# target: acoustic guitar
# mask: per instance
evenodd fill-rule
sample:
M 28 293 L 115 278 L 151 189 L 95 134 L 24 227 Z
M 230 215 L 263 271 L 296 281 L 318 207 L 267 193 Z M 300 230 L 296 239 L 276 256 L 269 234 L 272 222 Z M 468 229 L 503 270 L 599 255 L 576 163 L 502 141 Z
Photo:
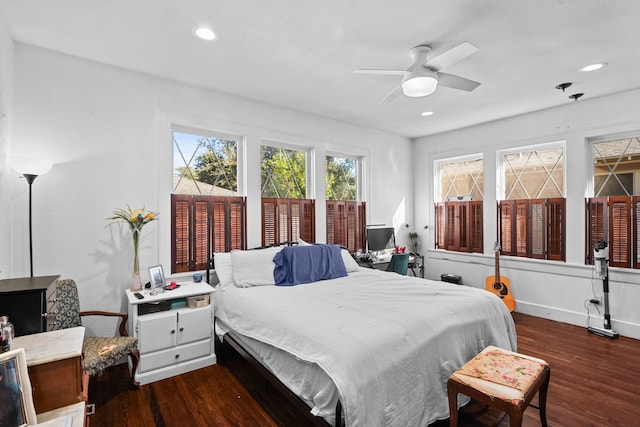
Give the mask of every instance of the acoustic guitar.
M 494 248 L 495 252 L 495 275 L 486 277 L 486 289 L 501 298 L 511 313 L 513 312 L 516 306 L 516 302 L 510 290 L 510 282 L 508 278 L 500 275 L 499 262 L 500 246 L 496 243 Z

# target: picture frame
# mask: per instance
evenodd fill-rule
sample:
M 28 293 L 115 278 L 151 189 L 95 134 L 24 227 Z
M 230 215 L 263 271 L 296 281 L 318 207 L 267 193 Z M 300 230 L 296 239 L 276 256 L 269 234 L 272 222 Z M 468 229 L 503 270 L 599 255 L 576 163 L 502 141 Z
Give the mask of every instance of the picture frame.
M 37 421 L 35 409 L 33 401 L 31 384 L 28 373 L 25 352 L 23 348 L 19 348 L 6 352 L 0 353 L 0 400 L 3 404 L 0 407 L 0 424 L 5 425 L 13 425 L 21 427 L 37 425 Z M 13 405 L 5 403 L 13 401 Z
M 166 285 L 166 281 L 162 266 L 158 265 L 149 268 L 150 280 L 151 288 L 153 289 L 164 288 Z

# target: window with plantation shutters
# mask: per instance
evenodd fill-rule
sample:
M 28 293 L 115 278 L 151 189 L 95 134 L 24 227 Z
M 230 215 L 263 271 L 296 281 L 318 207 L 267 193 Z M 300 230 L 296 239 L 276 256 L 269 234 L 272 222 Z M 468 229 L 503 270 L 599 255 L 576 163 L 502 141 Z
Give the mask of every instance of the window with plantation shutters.
M 478 155 L 466 158 L 452 159 L 435 162 L 439 177 L 436 181 L 436 193 L 439 201 L 435 205 L 436 227 L 436 248 L 462 252 L 483 252 L 483 160 Z
M 366 251 L 365 235 L 366 215 L 366 206 L 365 202 L 357 200 L 359 192 L 358 183 L 358 175 L 361 169 L 361 159 L 329 155 L 325 156 L 326 223 L 326 239 L 327 243 L 340 245 L 348 249 L 350 253 Z
M 315 242 L 315 200 L 308 199 L 266 198 L 262 197 L 262 245 L 265 246 L 289 242 L 293 242 L 301 239 L 307 242 Z
M 246 249 L 246 198 L 238 196 L 238 145 L 242 137 L 220 133 L 205 135 L 175 130 L 173 134 L 173 193 L 171 197 L 171 207 L 172 273 L 206 269 L 208 259 L 213 252 L 224 252 L 236 249 Z
M 586 198 L 585 209 L 586 213 L 585 264 L 594 264 L 593 247 L 600 241 L 607 242 L 609 253 L 609 264 L 614 267 L 629 268 L 640 268 L 640 195 L 640 189 L 637 183 L 640 177 L 640 137 L 626 137 L 592 143 L 593 167 L 593 193 L 596 197 Z
M 226 252 L 236 249 L 246 249 L 246 199 L 242 197 L 225 197 L 185 195 L 171 194 L 172 214 L 172 236 L 175 236 L 172 251 L 172 273 L 200 270 L 206 269 L 208 259 L 213 252 Z
M 498 212 L 501 254 L 515 256 L 531 258 L 564 261 L 566 248 L 565 239 L 566 230 L 565 217 L 565 206 L 566 202 L 564 198 L 553 198 L 549 199 L 515 200 L 503 200 L 498 202 Z
M 340 245 L 346 247 L 350 253 L 359 252 L 363 252 L 366 250 L 365 235 L 366 202 L 350 201 L 326 200 L 327 220 L 327 243 Z
M 640 268 L 640 196 L 613 196 L 609 197 L 602 197 L 590 198 L 586 200 L 587 242 L 585 253 L 585 263 L 594 264 L 593 249 L 596 244 L 603 240 L 607 242 L 609 251 L 609 264 L 614 267 L 631 268 Z
M 498 241 L 501 248 L 501 254 L 536 259 L 566 261 L 566 200 L 564 196 L 564 145 L 560 143 L 551 143 L 524 150 L 509 151 L 502 154 L 502 181 L 503 200 L 498 200 Z

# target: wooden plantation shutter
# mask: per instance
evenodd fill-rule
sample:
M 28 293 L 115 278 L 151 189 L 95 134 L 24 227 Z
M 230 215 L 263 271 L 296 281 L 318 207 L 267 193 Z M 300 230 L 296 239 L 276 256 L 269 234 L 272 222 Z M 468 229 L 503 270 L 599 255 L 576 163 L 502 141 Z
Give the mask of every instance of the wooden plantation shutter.
M 617 197 L 609 197 L 609 202 L 608 206 L 610 223 L 609 232 L 609 262 L 611 266 L 618 267 L 631 267 L 631 198 L 627 196 L 621 196 Z
M 564 261 L 566 258 L 566 199 L 562 198 L 547 199 L 547 222 L 548 226 L 547 235 L 547 257 L 551 260 L 559 260 Z
M 502 254 L 506 255 L 532 258 L 565 261 L 565 253 L 566 215 L 565 210 L 566 202 L 565 198 L 554 198 L 550 199 L 535 199 L 503 200 L 498 203 L 498 214 L 500 234 L 499 238 Z
M 608 220 L 607 197 L 599 197 L 597 198 L 591 198 L 586 200 L 586 208 L 587 216 L 586 220 L 587 230 L 586 229 L 587 235 L 586 240 L 587 244 L 585 254 L 585 264 L 594 264 L 593 253 L 593 249 L 596 243 L 608 239 Z
M 632 196 L 632 204 L 633 208 L 632 213 L 633 223 L 632 221 L 633 234 L 632 249 L 634 253 L 633 260 L 633 268 L 640 268 L 640 196 Z
M 262 198 L 262 245 L 265 246 L 294 241 L 300 239 L 310 242 L 315 242 L 315 200 L 307 199 Z
M 483 201 L 473 201 L 468 203 L 470 212 L 469 223 L 470 249 L 471 252 L 475 252 L 482 253 L 484 249 L 483 244 Z
M 326 200 L 327 232 L 327 243 L 340 245 L 346 247 L 350 253 L 365 251 L 365 231 L 366 213 L 365 202 L 353 201 Z
M 515 219 L 516 213 L 516 200 L 504 200 L 499 202 L 498 207 L 498 216 L 500 223 L 499 222 L 501 254 L 515 256 L 516 254 L 516 223 Z
M 191 196 L 176 195 L 172 193 L 171 197 L 172 211 L 171 234 L 173 236 L 172 255 L 172 272 L 188 271 L 190 263 L 190 216 Z
M 452 201 L 450 202 L 440 202 L 435 205 L 437 220 L 437 229 L 436 233 L 437 237 L 436 248 L 462 252 L 482 252 L 483 248 L 483 201 Z
M 172 220 L 171 230 L 173 239 L 172 252 L 172 273 L 198 270 L 202 270 L 206 268 L 208 258 L 212 252 L 225 252 L 234 249 L 246 249 L 246 199 L 242 197 L 230 197 L 185 195 L 171 194 Z
M 446 211 L 444 202 L 439 202 L 435 204 L 436 230 L 436 249 L 446 249 L 445 235 L 446 225 Z

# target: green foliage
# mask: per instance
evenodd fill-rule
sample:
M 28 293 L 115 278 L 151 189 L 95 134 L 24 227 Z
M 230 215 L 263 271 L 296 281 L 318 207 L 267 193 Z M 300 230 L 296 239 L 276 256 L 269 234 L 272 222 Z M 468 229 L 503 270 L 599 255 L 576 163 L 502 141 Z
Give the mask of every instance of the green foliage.
M 186 170 L 186 166 L 181 166 L 176 168 L 176 173 L 183 175 L 190 179 L 233 191 L 237 191 L 237 150 L 236 141 L 203 137 L 200 141 L 200 145 L 197 151 L 198 153 L 193 160 L 188 172 Z
M 281 198 L 306 199 L 306 153 L 303 151 L 297 151 L 274 147 L 266 146 L 261 146 L 261 189 L 262 197 L 273 198 Z
M 326 156 L 326 196 L 327 200 L 345 200 L 349 201 L 356 200 L 357 193 L 356 170 L 356 161 L 352 159 Z

